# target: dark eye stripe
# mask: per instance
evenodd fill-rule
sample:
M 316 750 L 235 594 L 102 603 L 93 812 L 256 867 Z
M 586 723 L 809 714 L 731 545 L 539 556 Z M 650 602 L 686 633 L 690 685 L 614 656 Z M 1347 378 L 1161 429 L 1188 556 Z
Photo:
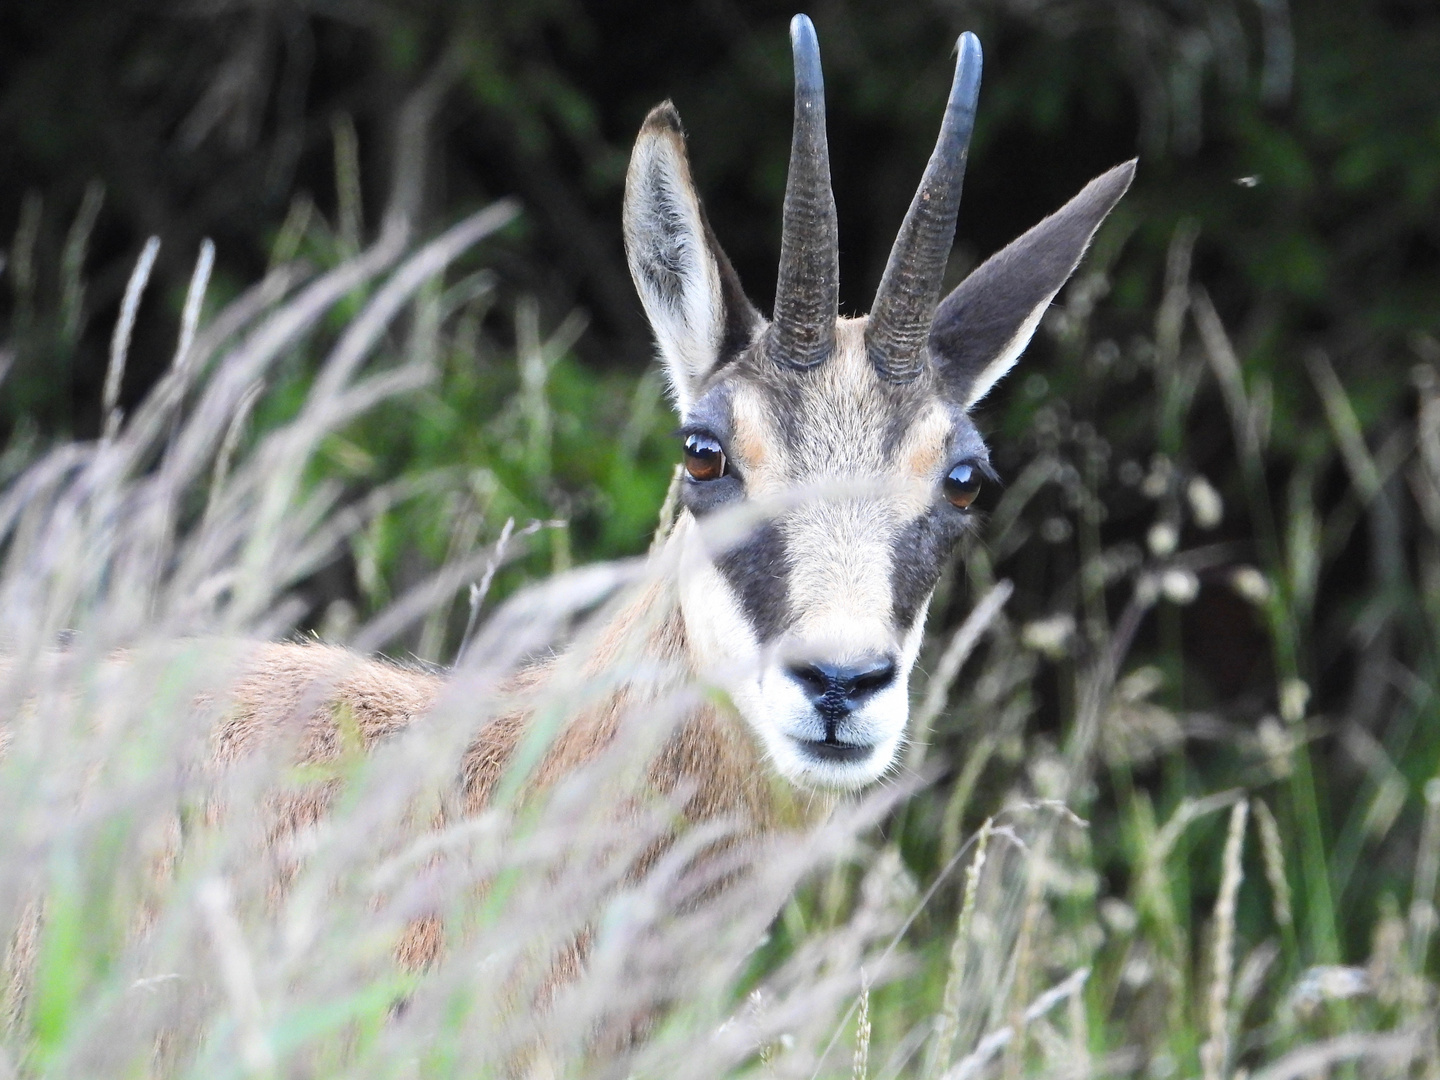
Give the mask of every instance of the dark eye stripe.
M 716 563 L 738 596 L 745 615 L 762 644 L 771 641 L 784 630 L 789 621 L 788 583 L 789 569 L 783 533 L 773 521 L 756 528 L 749 539 L 726 552 Z
M 903 632 L 912 625 L 921 606 L 934 588 L 947 561 L 966 526 L 966 515 L 957 514 L 949 504 L 937 501 L 936 505 L 901 529 L 891 546 L 891 567 L 892 616 L 894 627 Z

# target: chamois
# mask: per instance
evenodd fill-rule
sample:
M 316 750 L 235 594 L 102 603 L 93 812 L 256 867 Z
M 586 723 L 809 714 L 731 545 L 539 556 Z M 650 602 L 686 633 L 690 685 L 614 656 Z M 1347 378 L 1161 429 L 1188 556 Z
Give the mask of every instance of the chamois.
M 626 178 L 623 213 L 625 252 L 680 415 L 683 459 L 678 520 L 656 557 L 675 569 L 627 608 L 604 635 L 585 671 L 599 677 L 639 632 L 638 653 L 675 679 L 723 690 L 694 707 L 662 742 L 648 773 L 657 790 L 684 792 L 691 820 L 732 813 L 758 832 L 826 812 L 837 793 L 871 784 L 894 766 L 908 720 L 908 687 L 934 585 L 961 535 L 974 525 L 970 507 L 992 467 L 970 410 L 1020 358 L 1049 303 L 1077 266 L 1092 236 L 1132 181 L 1133 160 L 1096 178 L 1065 206 L 985 262 L 941 301 L 940 286 L 953 240 L 980 80 L 981 52 L 974 34 L 961 34 L 954 80 L 936 146 L 897 236 L 869 317 L 839 318 L 837 221 L 831 188 L 819 48 L 810 19 L 797 14 L 790 25 L 795 71 L 794 123 L 773 319 L 767 321 L 748 299 L 711 229 L 691 177 L 680 118 L 669 101 L 653 108 L 642 124 Z M 444 678 L 317 644 L 272 644 L 259 649 L 219 733 L 220 757 L 233 759 L 269 735 L 303 719 L 302 756 L 318 760 L 334 752 L 341 709 L 369 742 L 423 717 L 445 691 Z M 540 788 L 602 752 L 622 713 L 653 690 L 625 680 L 605 701 L 586 710 L 556 737 L 533 782 Z M 464 757 L 462 802 L 470 811 L 484 806 L 529 721 L 521 708 L 481 727 Z M 712 517 L 749 502 L 763 520 L 737 542 L 717 545 L 706 526 Z M 544 685 L 549 668 L 542 664 L 519 675 L 516 693 Z M 318 797 L 292 809 L 296 826 L 322 811 Z

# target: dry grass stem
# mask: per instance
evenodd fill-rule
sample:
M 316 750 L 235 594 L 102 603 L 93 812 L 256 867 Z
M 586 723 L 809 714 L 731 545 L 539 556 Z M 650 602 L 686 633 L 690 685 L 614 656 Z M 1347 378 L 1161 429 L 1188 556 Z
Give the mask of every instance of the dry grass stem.
M 114 438 L 121 421 L 118 405 L 132 335 L 141 299 L 159 251 L 160 239 L 152 236 L 147 241 L 138 259 L 126 286 L 119 315 L 113 332 L 108 366 L 103 389 L 102 412 L 104 419 L 104 437 L 108 440 Z
M 981 1072 L 997 1054 L 1011 1046 L 1015 1039 L 1015 1026 L 1005 1026 L 984 1036 L 971 1054 L 943 1074 L 942 1080 L 971 1080 Z M 1062 981 L 1039 995 L 1021 1014 L 1024 1024 L 1029 1025 L 1043 1018 L 1058 1005 L 1068 1001 L 1081 993 L 1091 973 L 1089 968 L 1074 971 Z
M 215 244 L 207 237 L 201 243 L 195 266 L 188 286 L 181 317 L 181 323 L 175 352 L 172 361 L 172 369 L 183 370 L 188 364 L 199 327 L 202 307 L 213 270 L 215 257 Z
M 962 901 L 950 950 L 947 976 L 940 1010 L 935 1019 L 934 1041 L 926 1075 L 932 1079 L 948 1068 L 958 1028 L 962 1004 L 961 997 L 968 967 L 970 944 L 977 907 L 980 879 L 983 872 L 994 821 L 987 817 L 976 836 L 974 853 L 966 870 Z
M 1365 1062 L 1380 1066 L 1403 1069 L 1421 1053 L 1423 1042 L 1416 1032 L 1400 1031 L 1385 1034 L 1351 1033 L 1341 1035 L 1291 1051 L 1274 1063 L 1251 1074 L 1251 1080 L 1299 1080 L 1303 1078 L 1324 1075 L 1329 1068 L 1348 1062 Z
M 862 970 L 862 979 L 856 1026 L 856 1042 L 852 1072 L 852 1080 L 867 1080 L 869 1073 L 869 1057 L 872 1032 L 870 1018 L 870 988 Z
M 1268 805 L 1262 799 L 1254 798 L 1252 802 L 1261 841 L 1261 853 L 1267 881 L 1270 889 L 1273 916 L 1279 928 L 1286 929 L 1292 926 L 1293 919 L 1289 881 L 1286 873 L 1283 844 L 1278 824 Z
M 1227 1073 L 1230 1057 L 1230 1003 L 1234 965 L 1236 900 L 1243 877 L 1242 855 L 1249 807 L 1248 800 L 1239 800 L 1232 807 L 1222 861 L 1222 876 L 1213 917 L 1212 971 L 1207 1000 L 1208 1038 L 1200 1050 L 1204 1080 L 1223 1080 Z

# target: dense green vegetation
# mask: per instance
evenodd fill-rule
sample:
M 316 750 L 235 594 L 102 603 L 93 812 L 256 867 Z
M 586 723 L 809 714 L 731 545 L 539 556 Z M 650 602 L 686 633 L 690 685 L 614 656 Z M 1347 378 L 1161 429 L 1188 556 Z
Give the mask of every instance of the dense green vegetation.
M 939 673 L 950 636 L 998 581 L 1015 588 L 932 716 L 920 791 L 865 836 L 876 854 L 824 872 L 794 899 L 741 983 L 757 985 L 827 931 L 850 932 L 867 906 L 910 913 L 919 889 L 938 885 L 902 938 L 912 966 L 868 1002 L 875 1068 L 940 1069 L 950 1058 L 911 1035 L 937 1012 L 958 1061 L 1071 971 L 1091 970 L 1084 991 L 989 1068 L 1047 1072 L 1229 1075 L 1340 1033 L 1435 1030 L 1433 906 L 1440 828 L 1440 83 L 1440 13 L 1425 1 L 1053 0 L 900 5 L 855 1 L 811 8 L 824 50 L 842 251 L 842 308 L 864 311 L 938 125 L 955 33 L 974 28 L 986 45 L 986 76 L 951 277 L 966 271 L 1114 162 L 1139 153 L 1139 178 L 1018 371 L 981 409 L 1005 485 L 985 493 L 989 524 L 937 596 L 926 670 Z M 167 368 L 196 251 L 207 236 L 218 251 L 202 326 L 268 273 L 343 269 L 375 241 L 396 174 L 425 163 L 414 206 L 421 240 L 501 196 L 518 196 L 520 217 L 428 280 L 383 337 L 374 366 L 421 364 L 429 380 L 319 438 L 297 461 L 298 501 L 357 510 L 333 559 L 289 562 L 261 601 L 204 629 L 316 630 L 341 640 L 429 575 L 535 523 L 493 585 L 497 597 L 576 564 L 645 551 L 675 460 L 672 424 L 619 245 L 619 191 L 630 140 L 647 107 L 670 95 L 688 124 L 698 181 L 717 232 L 762 309 L 773 289 L 789 128 L 788 7 L 765 4 L 238 3 L 194 6 L 72 0 L 0 10 L 0 343 L 0 480 L 8 486 L 52 447 L 101 435 L 110 403 L 131 414 Z M 62 1068 L 108 985 L 104 931 L 84 938 L 85 912 L 124 923 L 100 861 L 41 966 L 51 980 L 11 1059 L 36 1073 Z M 274 355 L 234 426 L 240 464 L 303 418 L 321 361 L 381 286 L 371 278 L 345 291 L 304 339 Z M 976 896 L 970 957 L 956 853 L 996 813 L 1030 851 Z M 383 644 L 393 653 L 449 662 L 470 616 L 464 587 Z M 122 292 L 148 236 L 162 240 L 113 402 L 104 389 Z M 399 137 L 406 102 L 426 83 L 439 103 L 420 140 Z M 666 1030 L 682 1046 L 735 991 L 728 983 Z M 373 989 L 353 1013 L 378 1044 L 390 998 Z M 13 625 L 55 632 L 80 616 L 26 614 Z M 1089 827 L 1053 826 L 1049 800 L 1063 800 Z M 179 529 L 205 509 L 203 490 L 178 511 Z M 1236 957 L 1216 1006 L 1216 956 Z M 1233 1043 L 1215 1056 L 1216 1008 Z M 105 852 L 104 838 L 85 834 L 75 851 Z M 788 1073 L 778 1042 L 759 1056 Z

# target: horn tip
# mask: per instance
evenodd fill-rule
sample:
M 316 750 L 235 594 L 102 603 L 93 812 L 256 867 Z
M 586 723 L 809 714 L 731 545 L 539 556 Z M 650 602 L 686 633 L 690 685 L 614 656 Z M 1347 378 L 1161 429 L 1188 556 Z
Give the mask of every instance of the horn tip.
M 958 38 L 956 44 L 957 61 L 956 66 L 955 89 L 963 92 L 964 96 L 974 99 L 978 94 L 983 64 L 983 53 L 979 39 L 973 32 L 965 31 Z
M 803 13 L 797 13 L 791 20 L 790 31 L 797 89 L 808 91 L 819 91 L 823 86 L 817 34 L 811 19 Z

